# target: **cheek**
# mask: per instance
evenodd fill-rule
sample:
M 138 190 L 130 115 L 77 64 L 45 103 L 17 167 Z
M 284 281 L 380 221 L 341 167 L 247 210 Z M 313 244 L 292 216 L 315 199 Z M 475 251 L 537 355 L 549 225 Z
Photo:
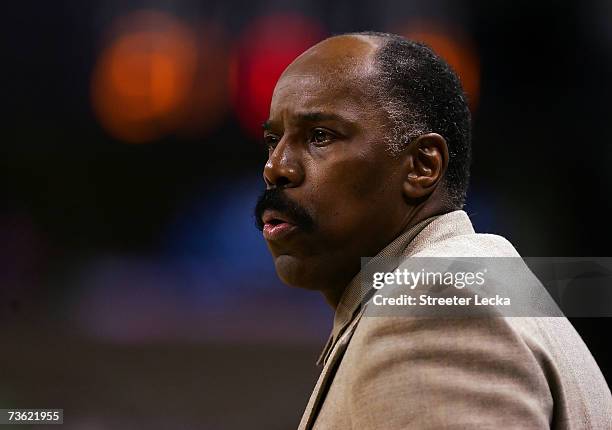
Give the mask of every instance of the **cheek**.
M 349 160 L 339 160 L 327 167 L 319 168 L 313 172 L 313 180 L 311 201 L 317 205 L 315 209 L 319 221 L 337 233 L 354 231 L 355 228 L 367 226 L 368 223 L 379 220 L 389 215 L 389 209 L 401 196 L 401 190 L 394 177 L 392 168 L 384 163 L 363 157 Z

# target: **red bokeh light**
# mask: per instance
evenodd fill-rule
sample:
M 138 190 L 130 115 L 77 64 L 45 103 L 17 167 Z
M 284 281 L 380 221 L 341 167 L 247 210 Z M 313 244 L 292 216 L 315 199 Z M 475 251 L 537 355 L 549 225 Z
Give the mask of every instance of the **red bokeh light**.
M 261 125 L 268 117 L 271 98 L 276 82 L 286 67 L 298 56 L 307 49 L 325 37 L 325 33 L 318 23 L 305 17 L 297 15 L 275 15 L 264 17 L 257 20 L 242 33 L 232 63 L 231 80 L 234 108 L 241 125 L 251 136 L 258 138 L 262 135 Z

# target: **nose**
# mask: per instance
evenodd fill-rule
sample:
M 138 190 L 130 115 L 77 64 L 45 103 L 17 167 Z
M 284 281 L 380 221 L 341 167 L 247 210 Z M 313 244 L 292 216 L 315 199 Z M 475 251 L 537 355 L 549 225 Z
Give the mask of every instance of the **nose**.
M 297 154 L 290 146 L 287 140 L 282 139 L 271 153 L 265 165 L 263 175 L 267 188 L 273 188 L 277 187 L 290 188 L 299 186 L 302 182 L 304 178 L 304 172 L 299 162 Z

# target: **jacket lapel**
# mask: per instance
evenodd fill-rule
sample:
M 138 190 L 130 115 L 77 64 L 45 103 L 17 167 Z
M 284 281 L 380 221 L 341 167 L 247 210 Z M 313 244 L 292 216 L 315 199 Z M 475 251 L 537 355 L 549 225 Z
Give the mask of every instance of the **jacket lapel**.
M 363 309 L 356 316 L 335 344 L 330 353 L 319 376 L 315 387 L 311 395 L 299 426 L 297 430 L 308 430 L 312 429 L 322 403 L 327 392 L 330 384 L 352 336 L 359 320 L 360 320 L 363 313 Z

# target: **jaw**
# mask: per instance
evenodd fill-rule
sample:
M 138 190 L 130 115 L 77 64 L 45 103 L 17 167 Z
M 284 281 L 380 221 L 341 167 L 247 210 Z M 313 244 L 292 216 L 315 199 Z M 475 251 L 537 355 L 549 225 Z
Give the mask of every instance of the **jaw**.
M 281 255 L 275 258 L 275 265 L 277 273 L 282 282 L 290 286 L 315 291 L 321 292 L 330 306 L 335 309 L 347 283 L 336 283 L 332 282 L 329 276 L 325 276 L 324 272 L 318 269 L 320 265 L 291 255 Z
M 290 286 L 310 290 L 321 292 L 325 297 L 328 303 L 335 308 L 345 288 L 353 278 L 360 271 L 360 260 L 358 259 L 352 262 L 344 262 L 340 263 L 334 259 L 329 257 L 316 256 L 310 257 L 297 257 L 293 255 L 283 254 L 275 257 L 274 262 L 277 273 L 282 282 Z
M 276 271 L 280 279 L 286 284 L 293 287 L 315 290 L 320 289 L 320 283 L 318 283 L 312 271 L 313 267 L 308 264 L 308 259 L 288 254 L 282 254 L 274 257 L 274 262 Z

